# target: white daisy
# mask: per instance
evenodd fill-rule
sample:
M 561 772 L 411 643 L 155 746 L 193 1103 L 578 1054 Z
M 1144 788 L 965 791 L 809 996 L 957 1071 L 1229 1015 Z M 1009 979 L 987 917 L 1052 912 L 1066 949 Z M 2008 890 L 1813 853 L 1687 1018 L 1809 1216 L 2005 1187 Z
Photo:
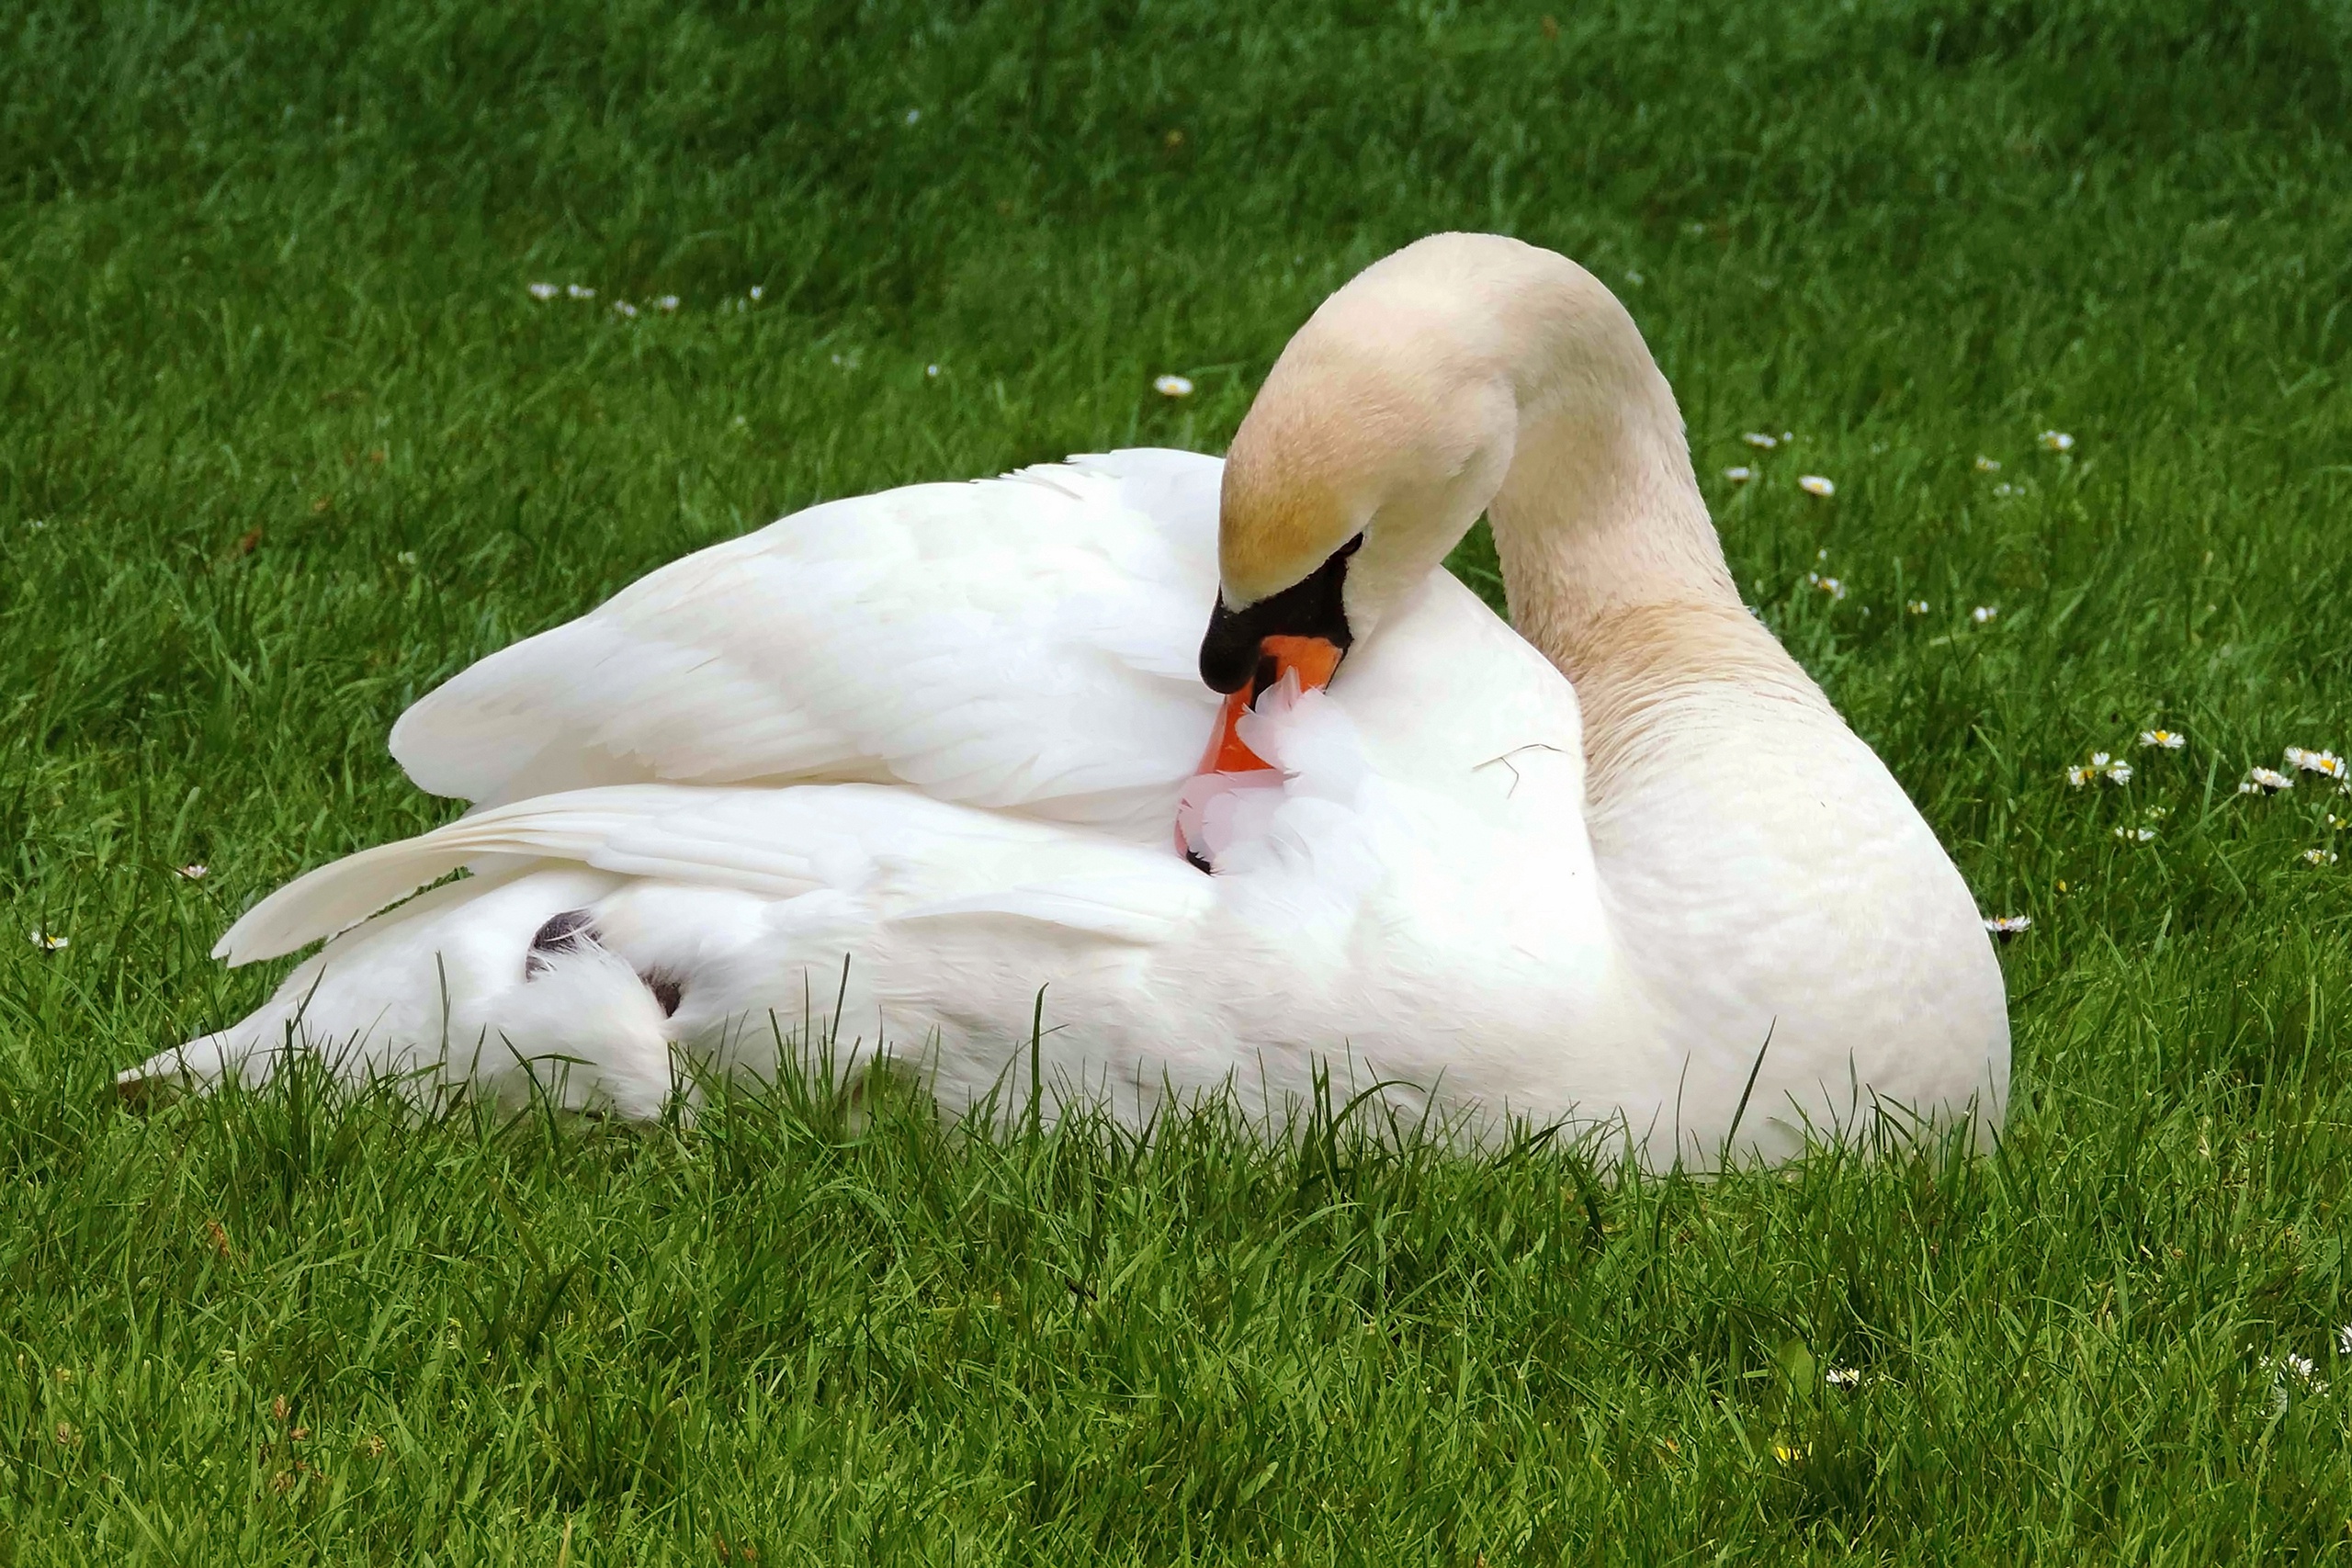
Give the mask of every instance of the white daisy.
M 2002 466 L 1999 461 L 1987 456 L 1979 455 L 1974 460 L 1974 468 L 1979 471 L 1988 473 L 1998 472 Z
M 544 301 L 554 299 L 560 291 L 559 286 L 548 282 L 535 282 L 527 285 L 527 291 L 534 299 Z
M 1753 478 L 1753 470 L 1746 466 L 1733 466 L 1724 469 L 1724 477 L 1734 483 L 1746 483 Z
M 2120 785 L 2128 784 L 2133 775 L 2133 771 L 2129 763 L 2119 761 L 2108 765 L 2105 769 L 2105 774 L 2111 783 Z
M 184 880 L 192 881 L 201 880 L 209 874 L 209 866 L 198 863 L 177 867 L 174 874 Z
M 2314 848 L 2304 851 L 2301 858 L 2308 863 L 2316 866 L 2336 863 L 2338 857 L 2335 852 L 2319 848 Z
M 1774 449 L 1780 443 L 1780 439 L 1768 433 L 1750 431 L 1743 434 L 1742 440 L 1750 446 L 1764 450 Z
M 1800 476 L 1798 482 L 1800 488 L 1810 494 L 1818 497 L 1828 497 L 1834 495 L 1836 487 L 1832 480 L 1823 476 L 1815 475 Z
M 2352 1357 L 2352 1325 L 2347 1325 L 2338 1328 L 2336 1342 L 2337 1349 L 2340 1356 Z
M 748 291 L 748 299 L 754 303 L 760 302 L 763 296 L 763 286 L 751 286 Z
M 1849 1387 L 1857 1385 L 1860 1380 L 1860 1374 L 1857 1369 L 1834 1365 L 1824 1372 L 1824 1380 L 1832 1386 Z
M 2240 794 L 2276 794 L 2294 787 L 2295 781 L 2291 776 L 2267 768 L 2256 767 L 2251 770 L 2239 787 Z
M 2142 747 L 2175 750 L 2182 749 L 2186 744 L 2185 735 L 2163 728 L 2141 731 L 2139 740 Z
M 936 378 L 941 373 L 941 367 L 935 363 L 926 364 L 924 374 L 927 378 Z
M 2346 778 L 2346 766 L 2344 761 L 2334 753 L 2326 750 L 2312 750 L 2290 746 L 2285 750 L 2285 761 L 2290 766 L 2338 780 Z
M 2044 449 L 2055 452 L 2064 452 L 2071 450 L 2075 445 L 2075 437 L 2069 434 L 2054 430 L 2046 430 L 2038 436 L 2039 443 Z
M 659 296 L 654 301 L 656 308 L 665 312 L 675 312 L 680 307 L 681 301 L 679 297 L 673 294 Z
M 1827 594 L 1834 600 L 1841 600 L 1846 596 L 1847 589 L 1840 579 L 1810 571 L 1806 574 L 1808 581 L 1824 593 Z
M 626 319 L 634 319 L 639 313 L 637 308 L 626 299 L 617 299 L 611 305 L 614 313 Z
M 910 127 L 918 123 L 921 118 L 921 112 L 919 108 L 910 108 L 904 114 L 904 124 Z
M 1152 383 L 1154 389 L 1162 395 L 1173 399 L 1179 399 L 1190 396 L 1194 390 L 1194 383 L 1188 378 L 1172 373 L 1158 376 Z
M 35 929 L 28 933 L 32 945 L 44 952 L 55 952 L 67 948 L 70 944 L 70 940 L 64 936 L 52 934 Z
M 2094 775 L 2094 769 L 2081 765 L 2070 765 L 2066 771 L 2066 777 L 2071 787 L 2083 787 Z
M 568 297 L 573 299 L 583 300 L 594 299 L 596 291 L 592 288 L 575 284 L 566 286 L 565 292 Z
M 1971 618 L 1975 624 L 1982 625 L 1988 624 L 1996 618 L 1999 613 L 1997 606 L 1981 605 L 1971 610 Z
M 2007 941 L 2030 930 L 2033 924 L 2030 915 L 2012 915 L 1984 919 L 1983 923 L 1986 931 L 2000 940 Z
M 1905 601 L 1905 608 L 1908 613 L 1916 615 L 1924 615 L 1929 612 L 1930 606 L 1929 603 L 1923 599 Z
M 1993 487 L 1993 493 L 1996 497 L 2007 498 L 2019 493 L 2018 487 L 2004 481 Z

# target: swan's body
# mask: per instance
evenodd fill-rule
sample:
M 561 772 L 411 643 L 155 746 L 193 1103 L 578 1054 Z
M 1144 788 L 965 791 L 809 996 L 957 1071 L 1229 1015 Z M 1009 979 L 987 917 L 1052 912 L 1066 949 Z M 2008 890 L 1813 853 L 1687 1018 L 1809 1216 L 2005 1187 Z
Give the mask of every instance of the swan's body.
M 1413 246 L 1333 298 L 1277 367 L 1227 466 L 1182 453 L 1120 453 L 966 487 L 925 486 L 815 509 L 656 572 L 589 616 L 487 659 L 410 710 L 393 748 L 418 783 L 485 804 L 449 828 L 322 868 L 256 906 L 221 943 L 233 963 L 290 952 L 464 864 L 477 873 L 364 921 L 294 972 L 270 1005 L 128 1076 L 266 1077 L 288 1039 L 320 1046 L 350 1076 L 413 1069 L 505 1091 L 537 1079 L 571 1102 L 650 1115 L 673 1089 L 673 1056 L 760 1075 L 828 1040 L 834 1071 L 855 1073 L 882 1047 L 923 1067 L 944 1105 L 1023 1101 L 1033 1047 L 1049 1087 L 1145 1119 L 1167 1096 L 1223 1089 L 1277 1117 L 1329 1067 L 1408 1111 L 1614 1124 L 1649 1163 L 1795 1152 L 1807 1131 L 1856 1131 L 1884 1114 L 1996 1125 L 2007 1089 L 2007 1032 L 2000 977 L 1970 894 L 1898 784 L 1730 592 L 1663 383 L 1616 303 L 1573 265 L 1511 242 L 1453 235 Z M 1329 554 L 1362 635 L 1325 692 L 1283 684 L 1240 722 L 1240 739 L 1274 770 L 1187 790 L 1218 702 L 1193 673 L 1193 640 L 1220 579 L 1234 618 Z M 1523 639 L 1434 564 L 1489 500 Z M 1362 426 L 1312 424 L 1338 381 L 1412 375 L 1435 383 L 1422 426 L 1367 400 Z M 1181 797 L 1213 877 L 1188 866 L 1170 837 Z

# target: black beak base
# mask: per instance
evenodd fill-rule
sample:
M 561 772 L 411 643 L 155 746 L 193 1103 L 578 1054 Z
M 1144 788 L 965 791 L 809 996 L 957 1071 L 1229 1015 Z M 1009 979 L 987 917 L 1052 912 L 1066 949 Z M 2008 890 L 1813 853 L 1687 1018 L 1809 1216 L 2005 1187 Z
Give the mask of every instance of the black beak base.
M 1228 694 L 1248 685 L 1259 671 L 1261 643 L 1266 637 L 1285 635 L 1326 639 L 1344 654 L 1353 642 L 1343 607 L 1346 562 L 1363 543 L 1361 533 L 1349 540 L 1301 581 L 1238 611 L 1227 609 L 1220 594 L 1200 649 L 1199 666 L 1203 681 L 1213 690 Z

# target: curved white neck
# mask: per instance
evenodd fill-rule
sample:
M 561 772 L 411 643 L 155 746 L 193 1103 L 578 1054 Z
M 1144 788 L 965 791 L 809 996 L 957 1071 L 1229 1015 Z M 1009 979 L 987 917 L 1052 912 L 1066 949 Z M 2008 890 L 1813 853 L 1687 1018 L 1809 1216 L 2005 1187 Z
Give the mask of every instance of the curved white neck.
M 1826 699 L 1743 606 L 1694 478 L 1678 405 L 1628 314 L 1599 283 L 1579 273 L 1584 288 L 1551 291 L 1508 327 L 1516 344 L 1511 362 L 1521 416 L 1510 465 L 1488 509 L 1514 626 L 1576 684 L 1584 716 L 1590 788 L 1595 805 L 1605 805 L 1627 767 L 1645 754 L 1665 697 L 1699 687 L 1730 683 L 1826 710 Z

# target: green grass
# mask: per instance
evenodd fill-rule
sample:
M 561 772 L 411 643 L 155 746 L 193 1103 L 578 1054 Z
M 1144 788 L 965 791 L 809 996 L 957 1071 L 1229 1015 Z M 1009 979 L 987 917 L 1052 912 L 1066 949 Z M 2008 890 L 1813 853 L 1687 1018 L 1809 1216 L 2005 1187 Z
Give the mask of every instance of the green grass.
M 1692 4 L 1499 8 L 1415 4 L 802 5 L 773 17 L 723 7 L 28 4 L 0 18 L 0 1562 L 2165 1562 L 2352 1561 L 2352 1357 L 2339 1357 L 2352 1162 L 2352 870 L 2351 797 L 2241 798 L 2237 780 L 2290 743 L 2352 752 L 2352 17 L 2341 5 Z M 1284 337 L 1329 288 L 1390 247 L 1441 227 L 1501 228 L 1577 256 L 1624 294 L 1677 389 L 1738 579 L 1935 821 L 1988 910 L 2034 916 L 2009 964 L 2018 1061 L 2007 1145 L 1988 1159 L 1819 1157 L 1785 1176 L 1632 1179 L 1548 1145 L 1465 1156 L 1351 1122 L 1264 1151 L 1211 1113 L 1136 1146 L 1098 1127 L 967 1139 L 893 1100 L 861 1127 L 805 1097 L 728 1103 L 689 1131 L 403 1122 L 309 1088 L 131 1115 L 109 1074 L 259 999 L 273 976 L 220 971 L 203 954 L 233 913 L 295 871 L 449 815 L 403 785 L 381 742 L 401 705 L 477 656 L 582 609 L 655 563 L 816 499 L 1129 443 L 1221 447 Z M 2102 748 L 2140 766 L 2130 787 L 2068 788 L 2063 770 Z M 2157 721 L 2188 732 L 2183 753 L 2141 754 L 2132 737 Z M 594 286 L 594 303 L 533 301 L 534 279 Z M 1167 369 L 1200 383 L 1182 403 L 1148 389 Z

